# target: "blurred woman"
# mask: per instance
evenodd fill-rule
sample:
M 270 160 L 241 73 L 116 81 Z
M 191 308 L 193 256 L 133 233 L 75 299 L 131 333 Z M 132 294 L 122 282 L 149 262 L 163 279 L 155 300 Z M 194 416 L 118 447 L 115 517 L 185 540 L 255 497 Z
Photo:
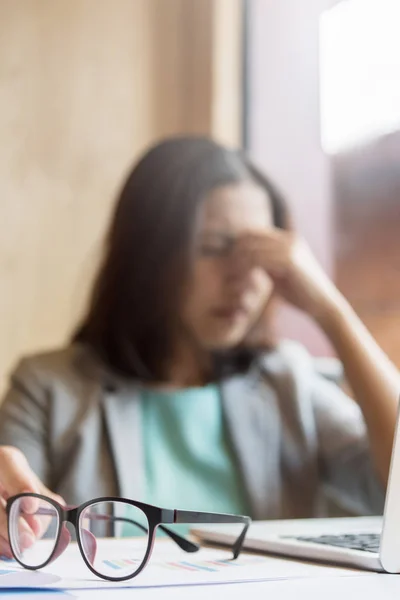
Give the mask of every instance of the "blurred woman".
M 61 495 L 71 505 L 99 496 L 120 495 L 167 507 L 245 513 L 259 519 L 315 516 L 322 514 L 321 491 L 325 485 L 345 509 L 360 514 L 381 512 L 389 466 L 400 383 L 398 372 L 375 343 L 342 295 L 325 275 L 304 241 L 292 231 L 286 205 L 275 187 L 239 153 L 204 138 L 185 137 L 166 140 L 148 151 L 131 171 L 120 194 L 109 229 L 104 260 L 94 285 L 89 309 L 71 343 L 63 349 L 23 359 L 11 377 L 10 388 L 0 410 L 0 488 L 4 501 L 0 509 L 1 547 L 8 549 L 4 499 L 17 492 L 30 491 Z M 308 314 L 326 334 L 341 360 L 356 403 L 318 373 L 311 357 L 300 344 L 274 339 L 272 332 L 273 306 L 280 298 Z

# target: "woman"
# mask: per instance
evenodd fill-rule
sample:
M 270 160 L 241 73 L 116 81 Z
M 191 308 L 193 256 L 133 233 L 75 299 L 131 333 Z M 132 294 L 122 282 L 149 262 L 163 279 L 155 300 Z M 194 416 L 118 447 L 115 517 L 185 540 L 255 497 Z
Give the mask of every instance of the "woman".
M 24 490 L 60 495 L 73 505 L 97 496 L 120 495 L 156 504 L 204 510 L 248 513 L 257 519 L 313 516 L 321 513 L 321 484 L 326 484 L 342 505 L 356 513 L 381 512 L 390 459 L 400 381 L 398 372 L 375 343 L 344 298 L 324 274 L 305 243 L 291 231 L 285 204 L 270 182 L 235 151 L 228 150 L 207 139 L 191 137 L 166 140 L 149 151 L 132 170 L 119 197 L 108 235 L 105 257 L 92 294 L 89 310 L 69 347 L 23 360 L 14 373 L 0 415 L 0 482 L 3 498 Z M 358 405 L 317 373 L 312 360 L 300 345 L 273 341 L 269 328 L 274 299 L 282 298 L 311 316 L 329 338 L 342 362 Z M 0 528 L 3 549 L 7 547 L 6 519 L 1 507 Z

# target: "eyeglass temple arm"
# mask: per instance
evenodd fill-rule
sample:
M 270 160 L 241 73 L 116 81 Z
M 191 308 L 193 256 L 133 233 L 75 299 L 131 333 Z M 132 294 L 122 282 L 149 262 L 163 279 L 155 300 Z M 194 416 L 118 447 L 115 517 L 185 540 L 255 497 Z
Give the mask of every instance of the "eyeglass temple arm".
M 234 560 L 240 555 L 247 532 L 251 523 L 251 518 L 247 516 L 224 514 L 191 511 L 179 510 L 174 510 L 174 523 L 188 523 L 192 524 L 197 523 L 201 524 L 212 523 L 216 524 L 229 523 L 242 523 L 244 528 L 234 543 L 232 548 Z
M 159 525 L 160 529 L 167 535 L 183 550 L 189 553 L 197 552 L 200 548 L 200 546 L 171 530 L 163 525 Z M 91 513 L 89 518 L 93 520 L 111 521 L 114 522 L 119 521 L 133 524 L 145 533 L 147 534 L 148 530 L 145 526 L 134 520 L 129 518 L 116 516 L 97 513 Z M 54 513 L 49 509 L 42 507 L 40 507 L 35 514 L 53 516 Z M 72 506 L 63 506 L 63 510 L 70 510 L 77 507 Z

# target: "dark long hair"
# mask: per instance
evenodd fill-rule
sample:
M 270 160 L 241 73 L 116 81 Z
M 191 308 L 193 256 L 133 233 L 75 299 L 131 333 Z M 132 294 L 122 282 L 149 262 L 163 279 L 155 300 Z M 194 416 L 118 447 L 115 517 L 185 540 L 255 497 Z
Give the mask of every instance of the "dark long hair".
M 88 311 L 73 339 L 87 344 L 114 370 L 128 377 L 148 381 L 163 381 L 165 363 L 171 351 L 172 327 L 181 299 L 181 293 L 191 267 L 192 254 L 199 211 L 204 198 L 214 187 L 251 180 L 265 189 L 271 202 L 274 226 L 287 229 L 288 219 L 285 202 L 273 184 L 243 157 L 239 151 L 228 149 L 207 138 L 197 137 L 180 137 L 165 140 L 149 150 L 139 161 L 129 174 L 118 198 L 108 234 L 103 262 L 94 285 Z M 235 361 L 231 352 L 229 361 L 235 371 Z

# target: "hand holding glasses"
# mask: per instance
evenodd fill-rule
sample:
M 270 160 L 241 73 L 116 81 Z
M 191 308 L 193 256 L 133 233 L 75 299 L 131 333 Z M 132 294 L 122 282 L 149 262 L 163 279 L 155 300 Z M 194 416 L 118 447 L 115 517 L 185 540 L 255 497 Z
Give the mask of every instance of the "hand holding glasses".
M 85 563 L 94 574 L 109 581 L 121 581 L 133 578 L 143 570 L 149 561 L 154 543 L 156 531 L 158 527 L 186 552 L 196 552 L 201 547 L 169 529 L 166 525 L 177 523 L 236 523 L 243 524 L 243 528 L 232 549 L 234 560 L 239 556 L 251 520 L 248 516 L 166 509 L 122 498 L 107 497 L 95 499 L 76 507 L 64 507 L 51 498 L 37 494 L 23 493 L 9 498 L 7 502 L 8 530 L 10 546 L 14 558 L 25 568 L 34 570 L 43 568 L 62 554 L 71 540 L 71 536 L 66 526 L 67 521 L 75 528 L 78 546 Z M 121 536 L 122 526 L 126 536 L 133 538 L 129 557 L 116 557 L 108 539 Z M 27 523 L 39 538 L 45 535 L 46 539 L 37 545 L 27 546 L 24 536 L 23 520 Z

